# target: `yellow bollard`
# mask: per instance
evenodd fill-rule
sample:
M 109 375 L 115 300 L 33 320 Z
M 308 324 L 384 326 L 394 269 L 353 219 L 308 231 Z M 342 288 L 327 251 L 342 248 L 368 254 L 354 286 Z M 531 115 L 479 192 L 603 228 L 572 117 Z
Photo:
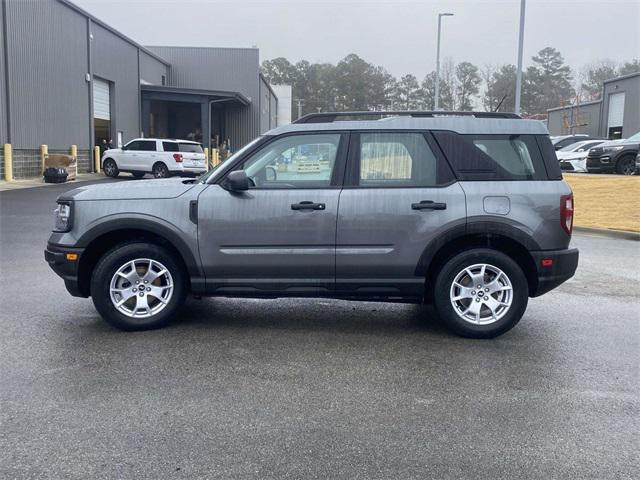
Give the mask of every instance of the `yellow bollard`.
M 40 147 L 41 167 L 41 173 L 44 174 L 45 166 L 45 158 L 47 154 L 48 156 L 48 145 L 44 144 L 43 143 Z
M 70 150 L 70 155 L 76 159 L 77 159 L 77 145 L 71 145 Z
M 212 149 L 212 155 L 211 162 L 213 166 L 214 166 L 218 165 L 220 161 L 219 158 L 219 153 L 218 149 L 214 149 L 213 151 Z
M 94 158 L 95 172 L 98 173 L 101 171 L 101 167 L 100 162 L 101 164 L 100 151 L 100 147 L 95 145 L 94 150 Z
M 205 163 L 207 170 L 209 169 L 209 151 L 208 147 L 204 147 Z
M 13 181 L 13 175 L 12 154 L 12 148 L 11 144 L 4 144 L 4 176 L 6 181 Z

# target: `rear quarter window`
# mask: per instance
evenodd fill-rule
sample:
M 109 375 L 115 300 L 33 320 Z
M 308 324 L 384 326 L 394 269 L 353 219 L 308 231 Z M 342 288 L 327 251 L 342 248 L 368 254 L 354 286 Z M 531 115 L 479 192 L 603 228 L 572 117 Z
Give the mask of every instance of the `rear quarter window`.
M 432 132 L 455 171 L 459 179 L 464 180 L 544 180 L 548 179 L 547 170 L 538 144 L 534 135 L 461 135 L 455 132 Z
M 178 152 L 179 150 L 178 144 L 175 142 L 162 142 L 163 150 L 166 152 Z

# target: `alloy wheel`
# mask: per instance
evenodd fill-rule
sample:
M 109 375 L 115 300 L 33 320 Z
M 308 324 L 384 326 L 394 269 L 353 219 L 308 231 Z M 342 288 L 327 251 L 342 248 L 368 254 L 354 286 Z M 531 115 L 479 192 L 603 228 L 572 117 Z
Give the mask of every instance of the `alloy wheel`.
M 500 268 L 487 264 L 476 264 L 465 268 L 456 275 L 450 289 L 450 300 L 456 314 L 465 321 L 477 325 L 487 325 L 499 321 L 509 310 L 513 300 L 513 286 L 508 276 Z
M 129 261 L 116 270 L 110 282 L 110 299 L 116 309 L 125 316 L 132 318 L 148 318 L 157 314 L 165 308 L 172 298 L 174 287 L 173 279 L 168 269 L 161 263 L 156 260 L 145 258 L 141 258 Z

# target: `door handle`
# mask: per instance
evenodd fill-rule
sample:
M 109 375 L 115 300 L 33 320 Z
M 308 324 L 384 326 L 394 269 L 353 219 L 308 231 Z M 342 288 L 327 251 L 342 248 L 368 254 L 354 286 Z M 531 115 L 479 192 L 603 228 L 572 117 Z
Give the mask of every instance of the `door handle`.
M 426 200 L 418 203 L 412 203 L 410 207 L 414 210 L 446 210 L 446 203 L 441 203 L 435 202 L 428 200 L 427 202 Z
M 325 210 L 327 206 L 323 203 L 316 203 L 309 201 L 302 201 L 302 202 L 295 204 L 291 204 L 291 209 L 294 210 Z

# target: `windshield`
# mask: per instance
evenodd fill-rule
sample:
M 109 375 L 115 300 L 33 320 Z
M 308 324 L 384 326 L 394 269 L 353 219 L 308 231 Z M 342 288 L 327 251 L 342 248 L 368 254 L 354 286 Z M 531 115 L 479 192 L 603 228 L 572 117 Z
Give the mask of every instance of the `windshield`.
M 628 138 L 628 141 L 640 141 L 640 132 L 637 133 Z
M 560 149 L 559 151 L 564 152 L 574 151 L 574 150 L 579 148 L 588 142 L 576 142 L 578 143 L 573 143 L 566 146 Z
M 252 141 L 247 144 L 235 153 L 229 157 L 224 161 L 210 168 L 210 170 L 205 173 L 198 178 L 198 183 L 207 183 L 207 181 L 220 167 L 237 158 L 248 150 L 265 137 L 259 136 Z

